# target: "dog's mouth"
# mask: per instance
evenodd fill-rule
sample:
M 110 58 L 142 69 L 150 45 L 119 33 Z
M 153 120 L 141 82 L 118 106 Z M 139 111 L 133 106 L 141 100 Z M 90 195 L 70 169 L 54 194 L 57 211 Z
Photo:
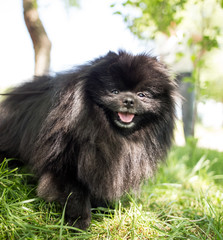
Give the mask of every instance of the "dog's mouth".
M 118 112 L 117 115 L 117 119 L 115 119 L 115 121 L 116 125 L 117 125 L 122 128 L 130 128 L 134 126 L 136 124 L 133 121 L 133 120 L 135 116 L 135 114 L 127 112 Z
M 126 112 L 118 112 L 119 119 L 124 123 L 128 123 L 127 124 L 132 122 L 132 121 L 135 116 L 134 114 Z

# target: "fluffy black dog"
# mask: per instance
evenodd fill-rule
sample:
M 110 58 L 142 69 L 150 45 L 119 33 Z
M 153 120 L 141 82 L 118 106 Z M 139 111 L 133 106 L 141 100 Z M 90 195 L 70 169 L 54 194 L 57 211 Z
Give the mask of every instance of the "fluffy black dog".
M 60 74 L 54 77 L 46 76 L 36 78 L 31 82 L 26 83 L 10 92 L 8 97 L 2 102 L 0 109 L 0 157 L 14 157 L 20 159 L 31 168 L 39 180 L 38 189 L 38 195 L 48 201 L 58 200 L 63 206 L 67 200 L 66 217 L 68 222 L 79 228 L 85 229 L 89 226 L 91 218 L 91 206 L 97 207 L 101 202 L 117 199 L 129 190 L 137 190 L 142 180 L 152 176 L 159 161 L 164 159 L 172 141 L 175 116 L 175 107 L 176 85 L 170 78 L 168 71 L 164 65 L 151 56 L 144 54 L 134 56 L 121 50 L 118 54 L 112 52 L 72 71 Z

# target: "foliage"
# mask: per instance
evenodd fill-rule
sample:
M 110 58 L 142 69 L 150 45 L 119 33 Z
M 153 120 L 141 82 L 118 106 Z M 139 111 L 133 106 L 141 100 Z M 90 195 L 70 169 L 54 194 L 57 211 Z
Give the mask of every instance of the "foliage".
M 32 176 L 27 174 L 25 170 L 20 169 L 8 168 L 7 164 L 14 160 L 5 160 L 0 167 L 0 239 L 153 239 L 214 239 L 223 239 L 223 176 L 221 170 L 223 153 L 215 151 L 209 151 L 206 149 L 200 149 L 196 147 L 196 141 L 192 140 L 188 140 L 186 147 L 173 147 L 168 159 L 167 164 L 162 164 L 155 179 L 146 183 L 143 187 L 140 196 L 128 195 L 122 198 L 121 201 L 117 202 L 114 209 L 105 209 L 99 208 L 94 210 L 92 223 L 88 231 L 79 231 L 75 233 L 71 227 L 64 225 L 63 211 L 59 205 L 55 203 L 47 203 L 35 196 L 36 183 Z
M 125 21 L 132 32 L 140 38 L 145 39 L 155 39 L 159 38 L 161 33 L 169 37 L 174 37 L 178 39 L 178 47 L 180 46 L 181 50 L 172 53 L 173 56 L 175 54 L 176 63 L 180 61 L 185 57 L 185 52 L 190 52 L 190 57 L 193 67 L 193 72 L 192 77 L 190 80 L 194 85 L 197 98 L 198 101 L 206 95 L 202 95 L 204 88 L 208 85 L 204 85 L 203 82 L 212 82 L 214 79 L 205 79 L 204 70 L 208 67 L 206 62 L 208 55 L 208 53 L 219 47 L 223 37 L 222 32 L 223 28 L 222 21 L 223 12 L 222 7 L 222 1 L 216 0 L 203 0 L 199 1 L 195 0 L 142 0 L 125 0 L 122 5 L 121 11 L 115 12 L 122 15 Z M 182 41 L 178 36 L 183 33 L 183 39 L 188 41 Z M 134 11 L 128 11 L 127 9 L 133 9 L 138 13 L 134 15 Z M 118 4 L 114 4 L 111 6 L 117 8 Z M 209 87 L 213 85 L 210 83 Z
M 218 101 L 219 102 L 223 102 L 223 82 L 221 78 L 217 79 L 214 79 L 212 83 L 208 82 L 209 81 L 205 82 L 205 86 L 203 90 L 203 95 L 207 96 L 208 98 L 212 98 Z
M 125 20 L 130 28 L 132 32 L 141 38 L 145 38 L 145 33 L 146 29 L 150 28 L 150 33 L 153 37 L 155 33 L 159 31 L 164 33 L 169 34 L 169 28 L 174 20 L 178 24 L 182 21 L 182 17 L 176 14 L 183 9 L 185 4 L 187 0 L 167 0 L 169 1 L 161 0 L 143 0 L 145 1 L 137 0 L 128 0 L 121 4 L 125 7 L 130 5 L 131 6 L 138 9 L 140 12 L 140 16 L 135 18 L 131 15 L 126 15 Z
M 79 3 L 80 5 L 79 0 L 62 0 L 65 1 L 66 6 L 69 7 L 70 6 L 79 7 Z

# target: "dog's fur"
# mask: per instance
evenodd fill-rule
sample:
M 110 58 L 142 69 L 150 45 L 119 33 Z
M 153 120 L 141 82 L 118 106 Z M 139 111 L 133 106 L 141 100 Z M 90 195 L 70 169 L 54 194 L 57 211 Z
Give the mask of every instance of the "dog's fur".
M 0 109 L 0 157 L 10 157 L 19 158 L 30 167 L 39 180 L 38 195 L 49 201 L 58 200 L 63 206 L 67 200 L 66 213 L 67 220 L 71 225 L 76 221 L 75 227 L 84 229 L 89 226 L 91 217 L 90 209 L 92 205 L 96 207 L 101 201 L 117 199 L 129 190 L 137 190 L 142 180 L 152 176 L 159 161 L 164 159 L 172 141 L 175 116 L 175 106 L 176 84 L 170 77 L 168 71 L 164 65 L 151 56 L 144 54 L 134 56 L 121 50 L 118 54 L 110 52 L 106 55 L 66 73 L 62 73 L 53 77 L 49 76 L 38 77 L 31 82 L 26 83 L 10 92 L 8 97 L 2 103 Z

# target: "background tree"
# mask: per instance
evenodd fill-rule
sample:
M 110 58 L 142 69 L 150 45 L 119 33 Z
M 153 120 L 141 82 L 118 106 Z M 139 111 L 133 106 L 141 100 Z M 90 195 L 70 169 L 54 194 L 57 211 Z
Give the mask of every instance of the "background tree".
M 213 0 L 203 0 L 199 1 L 195 0 L 125 0 L 116 13 L 122 15 L 130 30 L 141 39 L 154 39 L 157 43 L 161 38 L 165 38 L 161 45 L 166 45 L 169 39 L 173 40 L 175 37 L 176 43 L 169 53 L 175 60 L 173 66 L 173 70 L 180 62 L 183 67 L 181 71 L 178 71 L 178 77 L 180 80 L 184 79 L 181 90 L 186 100 L 183 105 L 183 116 L 185 137 L 194 136 L 194 126 L 197 114 L 197 103 L 207 95 L 205 89 L 208 85 L 212 85 L 207 83 L 212 81 L 212 79 L 205 79 L 204 73 L 207 66 L 207 57 L 212 50 L 219 47 L 219 42 L 222 37 L 222 27 L 221 25 L 223 13 L 222 11 L 223 1 Z M 184 62 L 187 53 L 190 55 L 186 57 L 190 60 L 191 68 L 189 71 L 184 69 L 189 64 Z M 112 7 L 118 7 L 118 4 L 113 4 Z M 136 11 L 131 11 L 132 8 Z
M 31 38 L 32 40 L 35 53 L 35 68 L 34 73 L 36 76 L 46 74 L 49 72 L 50 63 L 51 43 L 38 14 L 38 9 L 37 0 L 23 0 L 24 19 Z M 78 6 L 78 0 L 63 0 L 65 3 L 66 7 L 73 6 Z
M 36 0 L 23 0 L 24 17 L 26 25 L 33 43 L 33 45 L 35 53 L 35 69 L 34 74 L 37 75 L 41 75 L 46 74 L 49 70 L 50 65 L 50 61 L 51 43 L 49 39 L 42 23 L 39 17 L 39 15 L 37 9 L 37 4 Z

